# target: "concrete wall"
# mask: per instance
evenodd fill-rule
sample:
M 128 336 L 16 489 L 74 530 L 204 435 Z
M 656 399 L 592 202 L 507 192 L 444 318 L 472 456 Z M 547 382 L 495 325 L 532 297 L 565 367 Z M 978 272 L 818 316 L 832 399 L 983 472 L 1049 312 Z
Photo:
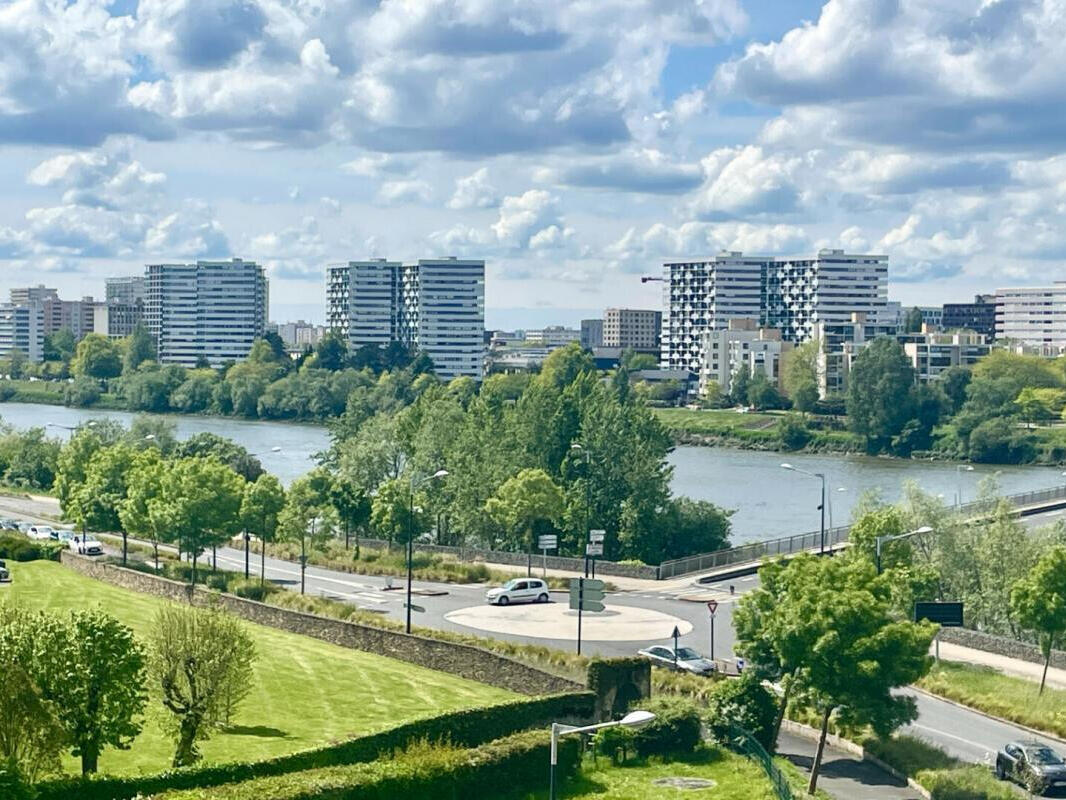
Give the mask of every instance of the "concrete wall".
M 1039 664 L 1044 664 L 1044 659 L 1038 646 L 1008 638 L 962 628 L 942 628 L 939 637 L 941 641 L 995 654 Z M 1066 669 L 1066 652 L 1053 649 L 1050 664 L 1054 667 Z
M 215 601 L 228 611 L 252 622 L 311 637 L 347 648 L 368 652 L 458 676 L 521 694 L 535 696 L 574 691 L 584 688 L 578 684 L 516 661 L 476 647 L 380 629 L 326 617 L 281 608 L 196 587 L 153 575 L 102 563 L 63 550 L 61 564 L 84 575 L 124 588 L 180 602 L 190 602 L 202 606 Z

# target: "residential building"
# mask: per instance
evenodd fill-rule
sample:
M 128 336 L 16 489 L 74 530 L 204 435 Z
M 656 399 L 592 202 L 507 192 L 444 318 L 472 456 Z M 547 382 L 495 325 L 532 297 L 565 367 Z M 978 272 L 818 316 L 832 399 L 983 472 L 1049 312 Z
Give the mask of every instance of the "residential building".
M 938 380 L 943 372 L 953 366 L 972 366 L 989 354 L 991 348 L 982 334 L 971 331 L 938 332 L 930 330 L 928 325 L 927 329 L 920 334 L 909 334 L 903 344 L 904 350 L 916 372 L 917 379 L 922 382 Z
M 881 336 L 895 337 L 898 332 L 898 326 L 868 319 L 866 314 L 854 313 L 848 322 L 831 322 L 821 321 L 815 324 L 813 338 L 820 342 L 818 362 L 819 395 L 823 397 L 843 394 L 846 389 L 848 376 L 853 362 L 866 344 Z
M 282 323 L 276 326 L 276 331 L 286 348 L 291 351 L 302 351 L 308 346 L 315 346 L 322 338 L 326 330 L 324 326 L 317 326 L 302 320 L 295 322 Z
M 888 301 L 883 309 L 879 309 L 873 312 L 869 317 L 872 322 L 887 325 L 895 325 L 899 328 L 903 328 L 905 312 L 900 301 Z
M 139 324 L 143 323 L 145 296 L 145 276 L 118 276 L 105 279 L 105 301 L 94 305 L 94 328 L 95 332 L 115 338 L 129 336 Z
M 69 330 L 74 336 L 77 341 L 95 330 L 95 316 L 97 303 L 90 295 L 76 301 L 67 301 L 51 298 L 44 300 L 42 304 L 44 318 L 45 334 L 49 335 L 63 329 Z
M 268 282 L 263 268 L 254 262 L 235 258 L 228 261 L 199 261 L 189 264 L 151 264 L 146 266 L 145 300 L 145 325 L 155 339 L 160 363 L 192 367 L 205 361 L 213 366 L 246 358 L 256 338 L 262 337 L 266 331 L 268 308 Z
M 589 350 L 604 346 L 603 338 L 604 332 L 604 319 L 585 319 L 581 321 L 581 329 L 580 342 L 582 347 Z
M 608 347 L 617 347 L 642 352 L 659 353 L 662 321 L 662 312 L 653 310 L 616 308 L 607 308 L 604 313 L 602 333 L 602 345 Z
M 426 259 L 407 265 L 380 259 L 329 265 L 327 281 L 327 327 L 342 332 L 353 349 L 367 345 L 385 346 L 394 340 L 427 354 L 433 362 L 437 375 L 445 379 L 466 376 L 480 380 L 484 370 L 484 260 Z
M 997 289 L 995 297 L 995 338 L 1045 348 L 1052 352 L 1061 351 L 1066 345 L 1066 281 L 1060 281 L 1051 286 L 1037 287 L 1024 287 Z
M 947 303 L 943 305 L 942 328 L 946 331 L 960 329 L 973 331 L 983 336 L 988 343 L 995 339 L 995 295 L 977 295 L 972 303 Z
M 37 301 L 22 305 L 10 304 L 0 304 L 0 358 L 9 359 L 14 350 L 20 351 L 28 361 L 36 363 L 43 361 L 45 335 L 43 305 Z
M 534 329 L 525 331 L 524 343 L 536 346 L 546 347 L 551 349 L 563 347 L 572 342 L 578 342 L 581 338 L 581 331 L 561 326 L 549 326 L 542 329 Z
M 733 379 L 739 369 L 747 369 L 750 375 L 763 374 L 774 386 L 781 387 L 783 358 L 793 344 L 783 341 L 780 329 L 760 327 L 756 319 L 732 319 L 725 330 L 713 330 L 705 332 L 703 341 L 704 362 L 698 374 L 698 390 L 701 395 L 705 394 L 710 383 L 717 384 L 723 394 L 729 394 Z

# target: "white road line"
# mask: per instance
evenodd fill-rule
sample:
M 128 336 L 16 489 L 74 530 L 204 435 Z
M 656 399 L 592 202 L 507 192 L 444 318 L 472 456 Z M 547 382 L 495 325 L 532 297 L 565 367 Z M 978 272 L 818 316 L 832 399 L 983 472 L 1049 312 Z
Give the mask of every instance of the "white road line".
M 307 577 L 314 580 L 333 583 L 352 588 L 359 589 L 367 588 L 366 584 L 317 575 L 308 573 Z M 267 569 L 268 575 L 272 572 L 299 577 L 300 573 L 298 569 L 294 570 L 268 565 Z M 226 556 L 218 556 L 217 560 L 220 562 L 226 562 L 243 566 L 243 561 L 230 558 Z
M 987 746 L 944 731 L 926 726 L 916 722 L 912 722 L 909 726 L 927 731 L 938 736 L 942 736 L 954 739 L 977 749 L 989 752 L 989 748 Z

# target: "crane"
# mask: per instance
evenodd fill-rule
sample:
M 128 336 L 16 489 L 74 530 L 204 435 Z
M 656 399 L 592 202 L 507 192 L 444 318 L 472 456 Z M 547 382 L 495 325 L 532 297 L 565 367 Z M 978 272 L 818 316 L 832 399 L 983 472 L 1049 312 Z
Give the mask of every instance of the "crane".
M 662 277 L 646 276 L 641 276 L 640 280 L 642 284 L 655 281 L 656 282 L 662 282 L 666 279 Z

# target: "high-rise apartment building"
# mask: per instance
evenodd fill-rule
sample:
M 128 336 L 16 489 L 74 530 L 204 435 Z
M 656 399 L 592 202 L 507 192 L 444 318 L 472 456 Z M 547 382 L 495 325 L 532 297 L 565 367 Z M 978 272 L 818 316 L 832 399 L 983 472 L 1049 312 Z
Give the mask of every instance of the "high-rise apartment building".
M 214 366 L 246 358 L 254 342 L 265 334 L 268 311 L 268 284 L 264 269 L 256 263 L 235 258 L 229 261 L 198 261 L 192 264 L 147 264 L 145 279 L 145 325 L 156 341 L 159 363 L 191 367 L 204 361 Z
M 997 289 L 995 297 L 995 338 L 1037 346 L 1048 352 L 1062 352 L 1066 345 L 1066 282 L 1057 282 L 1052 286 Z
M 9 359 L 14 350 L 20 351 L 28 361 L 38 363 L 43 360 L 44 341 L 45 337 L 43 305 L 37 301 L 21 305 L 11 304 L 0 304 L 0 358 Z
M 585 319 L 581 321 L 580 345 L 585 349 L 591 349 L 603 346 L 604 324 L 604 319 Z
M 731 319 L 757 319 L 762 326 L 781 328 L 783 340 L 797 344 L 813 339 L 818 323 L 847 324 L 855 313 L 875 316 L 886 313 L 888 256 L 847 254 L 840 250 L 822 250 L 811 258 L 773 258 L 745 256 L 738 252 L 727 252 L 706 261 L 664 263 L 664 309 L 661 364 L 667 368 L 686 368 L 698 373 L 703 360 L 703 336 L 707 331 L 726 329 Z
M 977 295 L 972 303 L 947 303 L 943 305 L 942 326 L 945 331 L 962 330 L 970 330 L 982 335 L 988 343 L 995 339 L 995 295 Z
M 662 321 L 662 312 L 653 310 L 609 308 L 604 311 L 603 326 L 603 346 L 655 353 L 659 353 Z
M 438 375 L 445 379 L 464 376 L 481 380 L 484 370 L 484 260 L 424 259 L 407 265 L 382 259 L 355 261 L 329 266 L 327 274 L 327 324 L 330 329 L 343 332 L 352 348 L 368 345 L 384 346 L 395 340 L 430 356 Z

